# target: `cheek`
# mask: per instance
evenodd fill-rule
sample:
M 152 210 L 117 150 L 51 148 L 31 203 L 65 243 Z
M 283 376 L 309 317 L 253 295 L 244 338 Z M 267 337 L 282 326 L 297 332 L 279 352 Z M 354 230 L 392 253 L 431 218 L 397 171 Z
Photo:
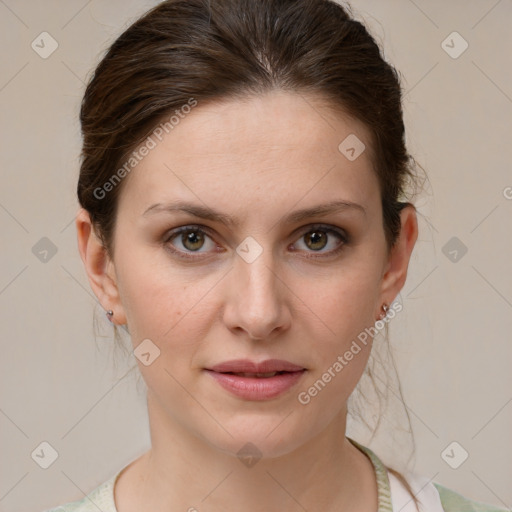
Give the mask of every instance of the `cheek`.
M 304 405 L 315 404 L 307 411 L 322 417 L 330 417 L 338 412 L 344 405 L 360 380 L 370 356 L 372 344 L 371 331 L 369 327 L 373 326 L 372 315 L 373 308 L 371 304 L 372 294 L 368 293 L 366 301 L 359 295 L 357 300 L 346 300 L 329 296 L 322 297 L 324 303 L 320 316 L 329 329 L 321 328 L 323 334 L 314 336 L 315 340 L 315 362 L 311 374 L 299 391 L 298 402 Z
M 360 258 L 357 262 L 352 261 L 337 272 L 331 272 L 329 276 L 314 283 L 310 280 L 301 282 L 300 296 L 307 298 L 305 302 L 309 310 L 316 314 L 310 317 L 311 337 L 315 339 L 315 359 L 314 370 L 300 391 L 304 393 L 302 403 L 309 401 L 316 404 L 312 407 L 317 411 L 330 407 L 332 412 L 339 409 L 347 400 L 361 378 L 371 352 L 372 341 L 370 328 L 375 322 L 374 311 L 378 290 L 378 269 L 374 263 Z M 311 326 L 314 320 L 316 327 Z
M 342 348 L 344 343 L 375 322 L 374 314 L 375 304 L 378 298 L 378 269 L 371 263 L 360 262 L 343 268 L 339 271 L 332 271 L 327 275 L 315 280 L 302 280 L 298 287 L 294 286 L 305 305 L 320 321 L 326 333 L 325 340 L 334 341 L 338 348 Z
M 214 309 L 211 303 L 211 292 L 218 280 L 216 275 L 198 277 L 196 272 L 185 272 L 177 266 L 155 261 L 149 264 L 137 264 L 137 260 L 144 261 L 145 255 L 137 255 L 137 251 L 124 251 L 131 256 L 118 263 L 119 290 L 127 318 L 134 348 L 145 339 L 149 339 L 160 349 L 161 361 L 165 361 L 165 366 L 189 368 L 194 353 L 205 337 L 214 314 Z

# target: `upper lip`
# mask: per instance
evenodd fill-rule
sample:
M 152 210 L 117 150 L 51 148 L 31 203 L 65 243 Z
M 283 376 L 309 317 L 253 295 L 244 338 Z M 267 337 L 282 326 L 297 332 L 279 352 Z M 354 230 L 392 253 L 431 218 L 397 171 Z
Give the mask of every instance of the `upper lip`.
M 248 373 L 266 373 L 282 371 L 286 371 L 291 372 L 304 370 L 305 368 L 294 364 L 288 361 L 276 359 L 269 359 L 258 363 L 247 359 L 239 359 L 222 362 L 207 369 L 217 372 Z

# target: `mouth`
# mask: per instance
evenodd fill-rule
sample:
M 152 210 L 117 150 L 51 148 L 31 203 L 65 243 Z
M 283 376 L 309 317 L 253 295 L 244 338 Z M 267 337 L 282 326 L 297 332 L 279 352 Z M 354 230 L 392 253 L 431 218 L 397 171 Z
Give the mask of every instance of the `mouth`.
M 237 359 L 220 363 L 206 369 L 220 373 L 235 374 L 246 376 L 267 376 L 271 377 L 279 373 L 302 371 L 305 368 L 285 360 L 275 359 L 269 359 L 259 362 L 252 361 L 247 359 Z
M 269 360 L 257 363 L 246 360 L 236 360 L 219 364 L 203 370 L 208 374 L 223 388 L 239 398 L 257 401 L 268 400 L 279 397 L 296 385 L 307 371 L 306 369 L 286 361 L 278 360 Z
M 254 378 L 270 378 L 279 375 L 290 373 L 294 373 L 296 372 L 280 371 L 275 371 L 273 372 L 262 373 L 240 372 L 217 372 L 222 374 L 231 375 L 235 375 L 239 377 Z M 305 370 L 300 370 L 303 371 Z

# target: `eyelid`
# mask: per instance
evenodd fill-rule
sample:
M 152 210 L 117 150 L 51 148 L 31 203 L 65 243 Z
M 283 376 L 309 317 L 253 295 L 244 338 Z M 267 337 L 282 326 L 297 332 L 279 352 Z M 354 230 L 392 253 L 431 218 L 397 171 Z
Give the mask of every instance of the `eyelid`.
M 186 224 L 188 225 L 183 225 L 172 229 L 167 231 L 164 235 L 163 240 L 164 243 L 168 243 L 172 239 L 181 234 L 188 231 L 192 231 L 192 232 L 196 231 L 201 232 L 207 235 L 214 240 L 213 230 L 206 226 L 198 224 Z
M 294 232 L 294 237 L 297 234 L 302 233 L 303 235 L 313 231 L 316 229 L 325 231 L 326 232 L 334 233 L 344 239 L 348 241 L 349 237 L 348 233 L 343 229 L 332 225 L 320 223 L 314 223 L 307 225 L 300 228 Z

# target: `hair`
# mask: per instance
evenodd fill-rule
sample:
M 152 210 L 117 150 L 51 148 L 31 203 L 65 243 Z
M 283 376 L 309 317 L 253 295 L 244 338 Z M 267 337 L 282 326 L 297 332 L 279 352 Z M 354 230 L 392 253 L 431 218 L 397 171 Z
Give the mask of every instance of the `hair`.
M 400 234 L 401 225 L 400 212 L 411 201 L 405 201 L 410 183 L 417 182 L 416 162 L 406 149 L 399 73 L 382 56 L 378 45 L 363 24 L 355 20 L 348 5 L 344 7 L 330 0 L 166 0 L 150 10 L 124 31 L 112 44 L 90 78 L 81 104 L 80 117 L 83 139 L 80 174 L 77 189 L 79 203 L 89 213 L 94 229 L 111 258 L 115 254 L 114 237 L 118 200 L 126 180 L 113 181 L 116 170 L 125 169 L 130 156 L 166 117 L 194 101 L 199 105 L 211 102 L 244 98 L 277 90 L 320 97 L 334 109 L 361 121 L 369 131 L 371 162 L 379 183 L 385 235 L 388 251 L 394 246 Z M 405 478 L 389 467 L 408 489 L 417 505 L 417 500 Z

